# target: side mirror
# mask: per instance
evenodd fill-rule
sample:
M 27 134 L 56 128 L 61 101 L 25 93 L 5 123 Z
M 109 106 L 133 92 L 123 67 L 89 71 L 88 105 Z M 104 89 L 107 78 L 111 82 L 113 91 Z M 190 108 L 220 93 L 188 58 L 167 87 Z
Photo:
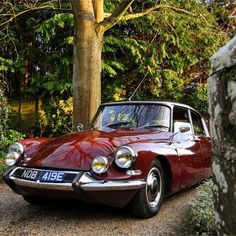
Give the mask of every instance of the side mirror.
M 77 130 L 79 131 L 82 131 L 84 127 L 83 124 L 79 123 L 77 126 Z
M 179 129 L 180 134 L 181 133 L 184 133 L 190 131 L 190 127 L 188 126 L 181 126 Z

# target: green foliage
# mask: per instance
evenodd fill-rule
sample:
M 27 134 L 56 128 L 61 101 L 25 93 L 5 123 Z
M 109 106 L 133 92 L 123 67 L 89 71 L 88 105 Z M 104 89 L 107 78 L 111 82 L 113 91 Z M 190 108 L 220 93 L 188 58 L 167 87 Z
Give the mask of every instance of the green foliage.
M 230 28 L 229 12 L 225 9 L 207 1 L 204 5 L 200 1 L 190 0 L 163 0 L 159 1 L 153 0 L 135 0 L 127 14 L 140 12 L 157 4 L 173 5 L 175 9 L 160 8 L 150 14 L 126 22 L 122 21 L 104 34 L 102 69 L 102 101 L 122 100 L 128 99 L 145 76 L 145 79 L 132 99 L 156 99 L 180 101 L 188 103 L 203 113 L 207 113 L 207 100 L 205 83 L 208 75 L 209 59 L 216 50 L 228 40 L 228 36 L 233 34 L 232 27 Z M 29 79 L 25 86 L 20 88 L 30 98 L 41 97 L 44 102 L 44 111 L 43 120 L 48 124 L 41 125 L 42 133 L 46 135 L 64 133 L 62 126 L 52 119 L 51 115 L 56 114 L 58 109 L 53 106 L 58 104 L 60 100 L 66 100 L 72 95 L 73 39 L 73 17 L 69 10 L 69 1 L 29 1 L 25 0 L 19 1 L 10 0 L 0 3 L 3 15 L 0 19 L 0 24 L 8 19 L 10 13 L 17 14 L 26 11 L 0 31 L 1 44 L 0 49 L 0 77 L 8 78 L 9 84 L 13 85 L 10 95 L 17 97 L 22 78 L 26 78 L 28 72 Z M 120 0 L 106 0 L 104 11 L 110 14 L 120 4 Z M 185 95 L 185 86 L 191 82 L 195 82 L 200 85 L 192 95 Z M 71 118 L 63 118 L 62 123 L 71 128 Z M 41 8 L 47 6 L 47 10 L 28 11 L 31 8 Z M 47 101 L 54 101 L 52 106 L 46 105 Z M 67 116 L 62 111 L 62 117 Z M 184 9 L 185 12 L 177 9 Z
M 180 9 L 185 9 L 189 13 L 184 13 L 180 11 L 176 10 L 161 8 L 157 11 L 138 19 L 128 21 L 119 23 L 115 28 L 110 30 L 108 35 L 104 38 L 103 57 L 103 79 L 102 83 L 103 89 L 103 101 L 112 100 L 119 90 L 122 95 L 119 99 L 127 99 L 139 84 L 148 71 L 148 73 L 144 82 L 133 98 L 134 99 L 158 99 L 180 101 L 184 101 L 198 109 L 204 113 L 207 113 L 207 106 L 206 87 L 201 85 L 206 83 L 209 67 L 209 59 L 228 39 L 227 33 L 217 26 L 217 19 L 214 14 L 215 11 L 209 12 L 206 5 L 193 0 L 176 1 L 170 1 L 170 5 Z M 186 99 L 185 89 L 186 85 L 192 81 L 200 85 L 195 94 L 191 94 L 194 99 Z M 157 1 L 136 1 L 132 6 L 133 11 L 139 11 L 154 5 Z M 122 67 L 117 67 L 111 66 L 112 60 Z M 161 1 L 160 3 L 166 4 L 169 2 Z M 200 103 L 204 104 L 203 108 Z M 199 99 L 196 103 L 195 99 Z
M 190 94 L 186 94 L 183 98 L 182 100 L 183 102 L 191 104 L 195 109 L 201 113 L 206 116 L 208 113 L 208 97 L 207 88 L 207 84 L 199 84 L 196 89 L 196 91 L 195 91 Z
M 4 159 L 5 159 L 5 155 L 9 145 L 14 142 L 23 138 L 23 135 L 16 131 L 8 128 L 8 121 L 9 109 L 6 97 L 5 97 L 3 89 L 3 86 L 0 86 L 0 181 L 1 179 L 2 174 L 6 169 L 6 167 Z
M 7 170 L 7 166 L 6 166 L 4 158 L 5 158 L 5 152 L 2 152 L 0 149 L 0 182 L 2 180 L 2 176 L 5 171 Z
M 0 140 L 0 182 L 1 180 L 2 175 L 7 168 L 7 166 L 5 164 L 5 158 L 8 148 L 10 144 L 16 141 L 22 140 L 24 137 L 24 135 L 15 130 L 10 129 L 6 129 L 5 132 L 4 137 L 5 138 Z
M 73 112 L 72 103 L 72 97 L 68 98 L 70 99 L 64 100 L 52 100 L 48 102 L 43 105 L 43 110 L 40 111 L 40 124 L 41 136 L 59 136 L 65 134 L 69 132 L 72 132 L 72 110 Z
M 35 32 L 44 34 L 43 35 L 44 41 L 45 43 L 49 43 L 51 40 L 57 36 L 58 36 L 58 28 L 64 28 L 69 26 L 72 27 L 73 25 L 73 15 L 70 13 L 59 13 L 48 19 L 39 24 L 36 29 Z
M 15 130 L 9 129 L 7 129 L 5 133 L 5 139 L 0 142 L 0 149 L 4 151 L 6 151 L 10 144 L 17 141 L 22 140 L 25 136 L 19 132 Z
M 11 82 L 18 88 L 20 84 L 19 82 L 28 72 L 29 79 L 26 88 L 20 88 L 26 92 L 28 96 L 34 96 L 38 94 L 48 98 L 52 96 L 65 95 L 69 96 L 71 91 L 72 66 L 73 62 L 72 60 L 73 48 L 72 44 L 73 24 L 73 17 L 71 13 L 63 13 L 61 9 L 69 7 L 69 2 L 59 2 L 55 0 L 49 1 L 28 1 L 24 0 L 19 2 L 12 1 L 0 3 L 5 14 L 0 19 L 0 25 L 10 17 L 12 13 L 16 14 L 26 12 L 19 16 L 16 21 L 10 22 L 11 24 L 1 30 L 0 34 L 1 44 L 0 50 L 1 54 L 0 61 L 0 70 L 9 72 L 3 76 L 10 77 Z M 43 9 L 43 11 L 28 11 L 31 9 Z M 16 90 L 15 97 L 19 91 Z M 14 74 L 9 73 L 14 71 Z
M 186 227 L 188 230 L 190 235 L 216 235 L 216 225 L 214 217 L 213 193 L 212 190 L 213 185 L 212 180 L 210 180 L 205 182 L 199 187 L 198 188 L 198 193 L 196 199 L 192 202 L 186 225 Z
M 0 58 L 0 71 L 8 71 L 10 68 L 12 71 L 13 73 L 14 71 L 13 72 L 12 66 L 13 62 L 12 60 L 1 57 Z
M 9 25 L 7 25 L 7 30 L 3 29 L 0 33 L 1 44 L 0 49 L 1 54 L 0 61 L 0 78 L 8 79 L 9 84 L 13 85 L 10 91 L 10 96 L 19 97 L 19 91 L 23 92 L 25 96 L 35 100 L 39 97 L 46 103 L 52 100 L 56 102 L 52 106 L 60 102 L 60 100 L 66 100 L 71 96 L 72 84 L 73 44 L 73 17 L 71 13 L 64 13 L 62 9 L 69 7 L 69 2 L 51 1 L 22 1 L 12 1 L 0 3 L 5 14 L 9 12 L 0 19 L 0 24 L 9 17 L 12 12 L 15 14 L 25 12 Z M 49 120 L 47 127 L 41 126 L 42 130 L 38 131 L 39 127 L 38 116 L 35 116 L 35 127 L 32 127 L 36 134 L 55 135 L 60 124 L 54 121 L 55 125 L 53 127 L 53 118 L 51 117 L 53 108 L 46 108 L 47 116 Z M 45 7 L 46 11 L 28 11 L 28 9 Z M 70 126 L 69 120 L 64 126 Z M 49 134 L 49 130 L 53 131 Z M 26 79 L 28 75 L 28 82 Z M 58 135 L 63 132 L 59 132 Z
M 7 128 L 4 133 L 4 139 L 1 139 L 0 142 L 0 182 L 1 180 L 2 175 L 7 168 L 7 166 L 5 164 L 5 158 L 9 145 L 14 142 L 21 140 L 24 138 L 24 135 L 15 130 L 9 129 Z
M 71 91 L 72 83 L 71 79 L 72 77 L 72 63 L 73 65 L 72 56 L 73 52 L 72 43 L 73 38 L 70 36 L 73 31 L 73 18 L 72 14 L 68 13 L 60 13 L 52 16 L 48 19 L 42 20 L 35 28 L 36 39 L 37 39 L 35 47 L 37 48 L 33 53 L 35 72 L 30 81 L 30 86 L 27 91 L 31 95 L 36 93 L 41 95 L 46 98 L 49 97 L 53 99 L 60 98 L 60 96 L 66 96 L 70 95 Z M 39 62 L 38 58 L 42 58 Z

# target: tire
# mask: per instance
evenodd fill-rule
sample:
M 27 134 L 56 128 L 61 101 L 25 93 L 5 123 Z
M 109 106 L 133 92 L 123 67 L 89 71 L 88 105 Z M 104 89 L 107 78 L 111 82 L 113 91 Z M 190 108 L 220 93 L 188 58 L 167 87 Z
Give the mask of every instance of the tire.
M 133 212 L 137 217 L 142 218 L 149 218 L 157 214 L 161 206 L 164 194 L 164 174 L 163 169 L 161 164 L 158 160 L 154 160 L 151 166 L 148 174 L 146 178 L 146 185 L 141 189 L 139 191 L 135 196 L 131 202 L 131 205 Z
M 45 204 L 47 201 L 47 199 L 45 198 L 33 196 L 27 195 L 23 196 L 22 196 L 25 201 L 32 205 L 36 205 Z

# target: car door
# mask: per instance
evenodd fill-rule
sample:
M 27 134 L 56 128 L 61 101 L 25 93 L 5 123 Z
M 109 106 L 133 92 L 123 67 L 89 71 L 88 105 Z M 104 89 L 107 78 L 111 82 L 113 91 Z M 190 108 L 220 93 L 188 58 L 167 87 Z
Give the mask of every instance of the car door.
M 204 169 L 202 163 L 202 151 L 200 143 L 200 139 L 196 136 L 194 134 L 193 126 L 191 122 L 191 117 L 190 110 L 187 108 L 178 106 L 174 106 L 173 111 L 173 130 L 175 134 L 173 138 L 173 143 L 175 146 L 179 157 L 180 179 L 180 188 L 184 188 L 192 185 L 200 181 L 203 177 Z M 183 132 L 183 127 L 185 127 L 185 132 Z M 180 131 L 182 128 L 182 132 Z
M 209 178 L 211 175 L 211 159 L 212 155 L 211 146 L 211 138 L 210 138 L 208 130 L 204 120 L 203 119 L 199 114 L 192 110 L 190 110 L 192 124 L 194 135 L 194 139 L 200 144 L 202 155 L 202 164 L 203 168 L 202 179 Z

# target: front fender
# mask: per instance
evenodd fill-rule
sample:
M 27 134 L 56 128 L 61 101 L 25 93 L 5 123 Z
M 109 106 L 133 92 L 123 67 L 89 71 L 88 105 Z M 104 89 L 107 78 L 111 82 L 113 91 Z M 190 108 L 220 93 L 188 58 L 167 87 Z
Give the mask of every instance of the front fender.
M 136 150 L 137 154 L 137 158 L 135 163 L 132 169 L 139 170 L 143 171 L 142 172 L 142 178 L 146 177 L 150 169 L 150 167 L 153 161 L 154 160 L 159 158 L 161 163 L 164 158 L 169 164 L 171 173 L 170 173 L 172 178 L 171 182 L 172 188 L 172 192 L 174 192 L 178 191 L 180 182 L 180 175 L 181 177 L 179 158 L 177 151 L 174 145 L 166 143 L 145 143 L 139 144 L 141 143 L 137 144 L 129 145 L 131 146 Z M 168 172 L 170 170 L 166 170 L 164 165 L 163 167 L 164 171 Z

